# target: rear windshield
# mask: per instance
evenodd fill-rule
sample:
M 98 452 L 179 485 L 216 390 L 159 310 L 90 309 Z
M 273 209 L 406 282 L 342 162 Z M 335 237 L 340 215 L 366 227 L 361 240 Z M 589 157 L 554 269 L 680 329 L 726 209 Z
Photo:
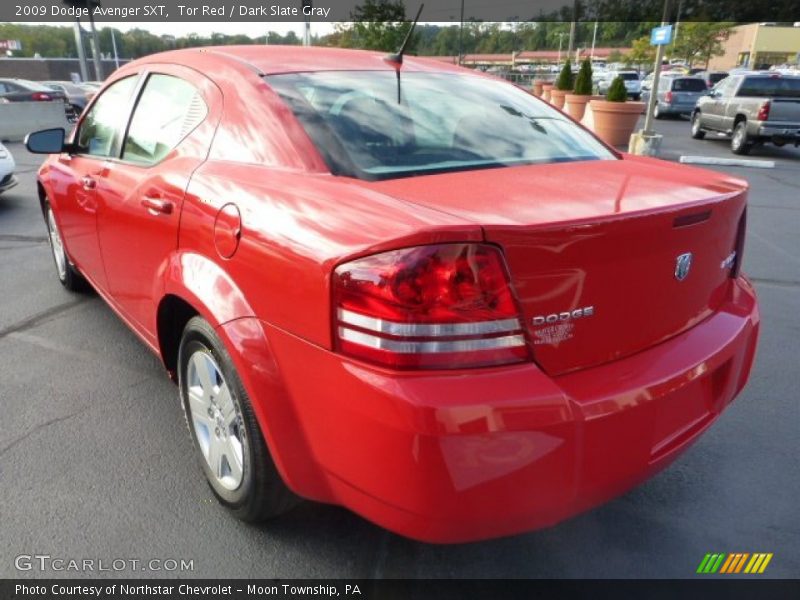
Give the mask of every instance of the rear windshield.
M 701 92 L 707 90 L 707 85 L 704 80 L 697 78 L 678 78 L 673 80 L 672 91 L 693 92 Z
M 712 73 L 708 75 L 708 78 L 712 85 L 715 84 L 728 76 L 728 74 L 726 73 Z
M 624 80 L 625 80 L 632 81 L 630 80 L 638 81 L 639 79 L 638 75 L 635 73 L 620 73 L 619 76 Z
M 515 86 L 479 76 L 412 72 L 401 72 L 399 83 L 395 71 L 371 71 L 367 72 L 327 72 L 273 75 L 265 78 L 291 108 L 334 174 L 373 180 L 472 169 L 570 161 L 614 159 L 612 152 L 558 111 Z
M 800 98 L 800 78 L 780 77 L 773 77 L 746 77 L 741 85 L 737 95 L 744 97 L 791 97 Z

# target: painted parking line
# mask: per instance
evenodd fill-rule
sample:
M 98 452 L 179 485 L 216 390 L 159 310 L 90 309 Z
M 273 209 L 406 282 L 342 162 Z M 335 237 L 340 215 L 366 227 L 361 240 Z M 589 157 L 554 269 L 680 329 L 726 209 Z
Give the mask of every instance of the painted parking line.
M 730 166 L 748 167 L 757 168 L 775 168 L 775 161 L 769 160 L 744 159 L 722 158 L 702 156 L 680 155 L 679 162 L 685 164 L 698 164 L 707 165 Z

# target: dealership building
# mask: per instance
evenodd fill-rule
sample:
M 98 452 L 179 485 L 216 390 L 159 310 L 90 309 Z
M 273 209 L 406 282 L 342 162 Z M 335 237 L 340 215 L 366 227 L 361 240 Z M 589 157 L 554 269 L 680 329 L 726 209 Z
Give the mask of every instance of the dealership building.
M 754 69 L 760 69 L 767 68 L 773 65 L 790 64 L 797 65 L 800 58 L 800 23 L 795 23 L 795 26 L 779 26 L 768 23 L 755 23 L 735 27 L 723 47 L 725 52 L 722 56 L 712 58 L 709 63 L 709 68 L 713 70 L 729 70 L 735 67 L 744 67 Z

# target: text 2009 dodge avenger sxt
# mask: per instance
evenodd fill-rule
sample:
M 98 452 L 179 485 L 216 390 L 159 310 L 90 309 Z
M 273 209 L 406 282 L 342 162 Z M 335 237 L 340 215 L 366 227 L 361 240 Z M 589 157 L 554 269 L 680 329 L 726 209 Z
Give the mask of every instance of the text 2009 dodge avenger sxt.
M 668 464 L 712 423 L 745 385 L 753 361 L 759 324 L 756 296 L 740 269 L 745 228 L 746 183 L 723 174 L 617 153 L 551 106 L 509 84 L 438 62 L 408 57 L 402 66 L 370 52 L 249 46 L 177 51 L 137 60 L 114 73 L 65 142 L 61 129 L 30 135 L 31 150 L 52 153 L 39 172 L 39 192 L 59 278 L 71 290 L 86 280 L 161 359 L 176 379 L 202 467 L 217 498 L 243 520 L 259 520 L 279 514 L 301 497 L 343 505 L 386 528 L 417 539 L 450 542 L 499 536 L 546 526 L 620 494 Z

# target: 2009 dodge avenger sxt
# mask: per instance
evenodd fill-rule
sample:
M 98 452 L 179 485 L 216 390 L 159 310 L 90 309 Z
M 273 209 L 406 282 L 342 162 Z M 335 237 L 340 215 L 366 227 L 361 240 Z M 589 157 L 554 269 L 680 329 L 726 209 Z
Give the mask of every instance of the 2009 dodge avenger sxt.
M 615 152 L 559 111 L 513 85 L 436 61 L 406 57 L 403 65 L 371 52 L 248 46 L 176 51 L 136 60 L 115 72 L 65 141 L 63 129 L 29 135 L 29 149 L 52 154 L 39 171 L 38 190 L 60 281 L 71 290 L 87 281 L 154 352 L 175 378 L 204 473 L 220 502 L 248 522 L 272 517 L 292 506 L 298 496 L 343 505 L 386 528 L 417 539 L 451 542 L 494 537 L 546 526 L 610 499 L 663 468 L 708 428 L 745 385 L 754 356 L 759 323 L 756 295 L 741 270 L 747 184 L 727 175 Z

